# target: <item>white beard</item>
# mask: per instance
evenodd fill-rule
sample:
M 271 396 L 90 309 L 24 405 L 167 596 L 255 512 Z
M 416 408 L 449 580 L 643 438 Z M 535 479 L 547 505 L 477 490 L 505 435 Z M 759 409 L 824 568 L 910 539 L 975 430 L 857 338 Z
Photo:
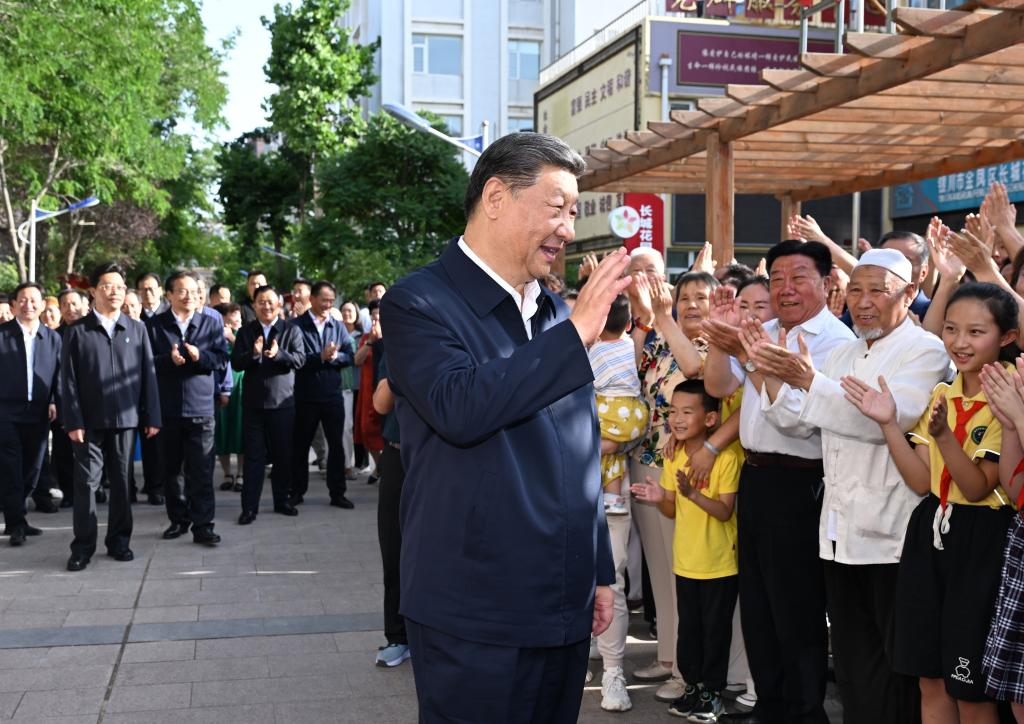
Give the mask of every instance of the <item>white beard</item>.
M 858 337 L 866 341 L 874 341 L 884 336 L 885 332 L 880 328 L 871 328 L 866 330 L 854 325 L 854 330 Z

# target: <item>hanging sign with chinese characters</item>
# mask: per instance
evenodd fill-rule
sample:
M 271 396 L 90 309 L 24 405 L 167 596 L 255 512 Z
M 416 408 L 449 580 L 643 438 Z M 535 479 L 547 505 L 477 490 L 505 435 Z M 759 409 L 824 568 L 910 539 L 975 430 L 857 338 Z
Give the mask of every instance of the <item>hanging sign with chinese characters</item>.
M 1014 161 L 983 168 L 895 186 L 892 190 L 892 217 L 925 216 L 943 212 L 978 209 L 991 184 L 998 181 L 1006 185 L 1010 201 L 1017 203 L 1024 201 L 1024 161 Z
M 636 210 L 639 217 L 638 230 L 634 236 L 624 240 L 623 244 L 629 252 L 640 246 L 650 247 L 664 254 L 664 206 L 661 198 L 658 194 L 640 193 L 625 193 L 624 198 L 625 205 Z
M 786 69 L 799 69 L 799 41 L 795 38 L 744 37 L 739 35 L 692 34 L 679 31 L 677 39 L 676 81 L 680 85 L 698 85 L 753 84 L 760 83 L 760 71 L 767 68 Z M 830 43 L 818 41 L 809 43 L 810 52 L 830 52 L 834 49 Z

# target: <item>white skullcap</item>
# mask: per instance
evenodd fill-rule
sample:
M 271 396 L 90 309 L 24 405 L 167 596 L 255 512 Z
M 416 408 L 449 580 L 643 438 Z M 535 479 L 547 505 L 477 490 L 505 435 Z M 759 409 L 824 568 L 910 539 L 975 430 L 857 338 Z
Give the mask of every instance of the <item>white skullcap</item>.
M 912 281 L 912 264 L 902 253 L 894 249 L 876 248 L 867 251 L 862 254 L 854 268 L 871 265 L 884 268 L 907 282 Z

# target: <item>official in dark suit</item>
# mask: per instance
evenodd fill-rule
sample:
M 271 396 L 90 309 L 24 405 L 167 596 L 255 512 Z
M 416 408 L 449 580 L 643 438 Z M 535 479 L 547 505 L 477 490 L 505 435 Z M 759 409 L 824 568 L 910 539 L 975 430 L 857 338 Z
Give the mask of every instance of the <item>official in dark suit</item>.
M 159 442 L 157 437 L 150 437 L 140 434 L 141 442 L 143 481 L 142 491 L 147 497 L 149 503 L 153 505 L 164 505 L 161 461 L 159 457 Z M 136 290 L 142 307 L 141 319 L 148 327 L 152 319 L 171 308 L 165 296 L 161 278 L 155 272 L 146 272 L 136 277 Z
M 255 290 L 259 288 L 267 285 L 267 279 L 265 273 L 258 269 L 253 269 L 248 272 L 246 284 L 246 298 L 241 301 L 240 304 L 243 326 L 244 325 L 256 320 L 257 315 L 253 305 Z
M 354 507 L 345 494 L 347 487 L 344 468 L 344 400 L 341 389 L 340 370 L 352 364 L 351 340 L 343 323 L 330 315 L 336 296 L 335 286 L 329 282 L 321 280 L 312 284 L 311 310 L 291 322 L 301 334 L 304 346 L 305 364 L 296 373 L 295 389 L 296 407 L 292 478 L 292 503 L 300 503 L 308 488 L 308 453 L 318 425 L 322 423 L 328 447 L 326 476 L 331 505 L 348 509 Z
M 271 480 L 274 511 L 289 516 L 297 515 L 297 510 L 289 501 L 291 481 L 293 428 L 295 423 L 295 372 L 305 364 L 305 351 L 301 335 L 297 328 L 280 318 L 281 299 L 273 287 L 263 286 L 255 291 L 255 306 L 258 318 L 239 330 L 231 357 L 232 368 L 245 371 L 242 399 L 244 447 L 242 509 L 238 522 L 242 525 L 252 524 L 258 513 L 266 463 L 272 462 Z
M 94 310 L 66 330 L 62 349 L 61 417 L 72 443 L 75 458 L 74 533 L 67 569 L 75 572 L 86 567 L 97 547 L 97 525 L 95 493 L 104 470 L 110 485 L 107 533 L 104 540 L 109 556 L 122 561 L 133 560 L 130 544 L 132 520 L 128 488 L 128 469 L 132 462 L 133 431 L 141 425 L 148 436 L 156 435 L 161 424 L 159 399 L 150 344 L 144 325 L 120 312 L 126 289 L 124 274 L 116 264 L 103 264 L 92 275 Z
M 214 545 L 221 539 L 214 531 L 215 498 L 213 489 L 214 451 L 214 400 L 216 392 L 216 373 L 226 369 L 228 354 L 222 323 L 202 313 L 199 304 L 200 296 L 196 278 L 188 272 L 180 271 L 169 275 L 165 286 L 172 305 L 169 310 L 154 317 L 148 327 L 155 363 L 163 423 L 159 437 L 165 502 L 170 525 L 163 535 L 164 539 L 175 539 L 191 529 L 195 543 Z
M 406 474 L 401 503 L 401 612 L 405 616 L 422 722 L 576 722 L 587 664 L 589 637 L 606 629 L 611 620 L 614 568 L 602 502 L 599 462 L 599 431 L 587 347 L 599 337 L 613 299 L 630 284 L 624 249 L 604 259 L 581 292 L 573 311 L 539 284 L 564 244 L 572 240 L 578 198 L 576 178 L 584 171 L 584 161 L 561 140 L 540 134 L 512 134 L 492 143 L 477 162 L 466 191 L 467 224 L 463 239 L 453 240 L 439 260 L 407 276 L 385 294 L 381 307 L 389 383 L 396 396 Z
M 37 484 L 46 448 L 49 422 L 56 417 L 55 401 L 59 386 L 60 335 L 39 322 L 39 315 L 44 307 L 42 287 L 33 282 L 19 284 L 11 295 L 16 319 L 0 325 L 0 378 L 5 382 L 0 388 L 0 504 L 3 508 L 6 532 L 13 547 L 23 545 L 28 535 L 39 535 L 41 531 L 27 523 L 25 501 Z

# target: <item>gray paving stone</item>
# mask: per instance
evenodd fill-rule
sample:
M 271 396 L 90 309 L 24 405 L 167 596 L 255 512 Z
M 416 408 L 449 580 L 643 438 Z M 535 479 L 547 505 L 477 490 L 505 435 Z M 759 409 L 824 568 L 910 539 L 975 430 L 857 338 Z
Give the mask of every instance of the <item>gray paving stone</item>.
M 131 622 L 134 611 L 132 608 L 112 608 L 104 610 L 69 611 L 64 622 L 64 627 L 90 626 L 127 624 Z
M 0 670 L 0 692 L 33 691 L 40 691 L 73 688 L 82 689 L 107 686 L 113 669 L 113 665 L 95 664 L 77 664 L 72 666 L 28 668 L 24 669 L 8 669 Z
M 265 634 L 263 619 L 238 619 L 229 620 L 142 624 L 134 626 L 129 635 L 131 642 L 173 640 L 232 638 Z
M 132 686 L 115 685 L 110 698 L 105 707 L 107 712 L 155 711 L 186 708 L 190 705 L 191 697 L 191 684 L 183 683 L 179 684 L 163 684 Z
M 67 612 L 40 612 L 18 611 L 11 612 L 9 610 L 0 615 L 0 630 L 19 630 L 31 628 L 49 628 L 60 627 L 64 622 L 67 616 Z
M 135 685 L 166 683 L 189 683 L 193 682 L 264 678 L 271 676 L 266 656 L 242 658 L 230 658 L 123 664 L 118 668 L 118 684 Z
M 138 643 L 127 643 L 121 663 L 133 663 L 188 660 L 196 658 L 196 642 L 189 640 L 183 641 L 165 641 Z
M 9 649 L 13 648 L 91 645 L 120 643 L 123 639 L 125 626 L 80 626 L 79 627 L 26 629 L 16 630 L 0 630 L 0 649 Z
M 120 646 L 114 645 L 104 645 L 102 646 L 68 646 L 49 648 L 34 648 L 0 649 L 0 670 L 11 668 L 21 669 L 66 666 L 78 664 L 114 664 Z
M 17 707 L 24 693 L 23 691 L 16 691 L 14 692 L 0 692 L 0 720 L 12 718 Z
M 275 724 L 275 713 L 273 707 L 262 705 L 177 709 L 159 712 L 153 711 L 141 713 L 113 713 L 104 717 L 104 724 Z
M 56 691 L 37 691 L 25 693 L 15 713 L 15 719 L 22 718 L 37 719 L 43 717 L 79 716 L 90 714 L 98 714 L 106 691 L 106 686 L 86 689 L 69 689 Z
M 46 724 L 96 724 L 98 720 L 97 715 L 63 716 L 48 717 L 50 716 L 39 717 L 34 716 L 26 717 L 16 716 L 11 721 L 17 723 Z
M 272 704 L 291 701 L 310 701 L 318 699 L 335 699 L 351 697 L 353 693 L 346 682 L 338 677 L 328 676 L 307 676 L 290 678 L 270 678 L 235 681 L 203 682 L 193 684 L 192 700 L 193 706 L 206 706 L 261 703 Z
M 195 605 L 187 605 L 183 606 L 151 607 L 134 609 L 133 624 L 156 623 L 164 623 L 194 621 L 198 620 L 198 613 L 199 607 Z
M 207 604 L 199 607 L 199 620 L 218 620 L 244 618 L 261 618 L 283 616 L 291 617 L 298 616 L 322 616 L 324 612 L 323 604 L 319 598 L 310 600 L 299 600 L 232 604 Z
M 415 697 L 399 695 L 376 700 L 355 698 L 347 699 L 340 703 L 332 700 L 280 703 L 275 706 L 277 724 L 363 724 L 370 722 L 377 724 L 415 724 L 417 720 L 417 706 Z
M 317 634 L 315 635 L 301 635 L 263 636 L 235 639 L 224 639 L 202 640 L 195 642 L 195 655 L 196 659 L 211 658 L 266 656 L 326 652 L 338 652 L 333 636 L 329 634 Z
M 136 594 L 105 594 L 93 592 L 74 596 L 58 596 L 20 595 L 11 600 L 6 613 L 21 612 L 52 613 L 91 610 L 98 610 L 110 608 L 131 608 L 134 604 Z
M 333 636 L 339 651 L 344 652 L 373 652 L 374 657 L 378 647 L 386 643 L 382 628 L 379 626 L 375 629 L 337 633 Z

